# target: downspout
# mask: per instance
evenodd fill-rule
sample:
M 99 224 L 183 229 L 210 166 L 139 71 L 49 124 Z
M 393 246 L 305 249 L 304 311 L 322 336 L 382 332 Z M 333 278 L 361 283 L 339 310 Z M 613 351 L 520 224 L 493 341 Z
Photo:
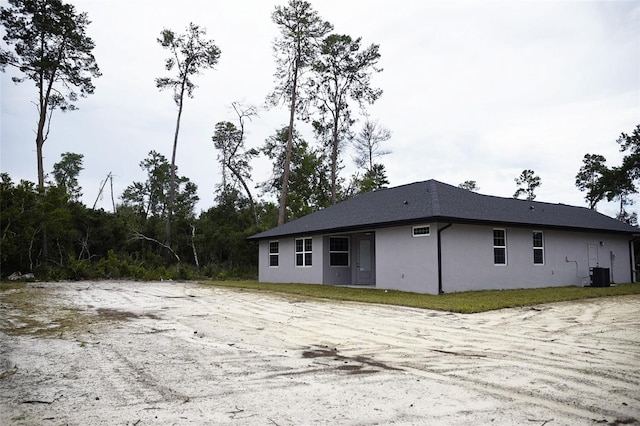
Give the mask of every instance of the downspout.
M 632 282 L 637 282 L 637 272 L 635 269 L 635 249 L 634 244 L 636 241 L 640 241 L 640 238 L 636 237 L 629 241 L 629 251 L 631 279 Z
M 441 237 L 441 232 L 452 226 L 452 222 L 450 222 L 443 227 L 438 229 L 437 234 L 437 249 L 438 271 L 438 294 L 444 294 L 443 288 L 442 277 L 442 260 Z

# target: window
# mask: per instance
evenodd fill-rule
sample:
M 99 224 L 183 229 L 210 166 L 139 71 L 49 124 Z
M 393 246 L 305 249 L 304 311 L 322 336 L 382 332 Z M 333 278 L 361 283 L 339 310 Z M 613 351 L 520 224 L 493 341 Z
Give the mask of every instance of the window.
M 329 242 L 330 266 L 349 266 L 349 237 L 330 237 Z
M 429 236 L 430 234 L 430 226 L 414 226 L 412 230 L 412 236 L 415 237 Z
M 539 231 L 533 231 L 533 264 L 544 264 L 544 243 L 543 232 Z
M 279 242 L 277 241 L 272 241 L 270 242 L 269 243 L 269 267 L 278 267 L 279 265 Z
M 506 230 L 502 229 L 493 229 L 493 240 L 494 262 L 495 265 L 506 265 L 507 261 L 506 254 Z
M 312 238 L 305 238 L 301 239 L 296 239 L 295 244 L 296 266 L 312 266 Z

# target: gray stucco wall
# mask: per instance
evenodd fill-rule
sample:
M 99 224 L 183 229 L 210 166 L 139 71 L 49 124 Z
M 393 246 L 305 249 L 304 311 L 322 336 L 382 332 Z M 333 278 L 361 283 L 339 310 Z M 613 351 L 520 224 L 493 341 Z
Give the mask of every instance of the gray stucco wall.
M 308 267 L 295 267 L 295 239 L 291 238 L 271 240 L 264 240 L 259 243 L 259 282 L 322 284 L 323 266 L 322 267 L 323 238 L 319 236 L 312 236 L 312 266 Z M 279 267 L 269 267 L 269 245 L 270 241 L 279 241 Z
M 493 227 L 465 225 L 454 225 L 442 233 L 443 262 L 442 266 L 443 282 L 443 291 L 447 292 L 486 289 L 506 289 L 544 287 L 589 284 L 589 244 L 596 247 L 598 266 L 611 269 L 614 281 L 627 283 L 631 280 L 628 237 L 615 235 L 548 230 L 542 230 L 544 234 L 544 265 L 533 264 L 533 254 L 532 231 L 541 229 L 506 228 L 507 248 L 507 265 L 494 265 L 493 252 Z M 611 253 L 616 254 L 613 263 Z
M 330 247 L 329 240 L 330 236 L 323 237 L 323 260 L 324 258 L 323 280 L 324 284 L 337 285 L 350 285 L 352 282 L 352 267 L 355 263 L 355 251 L 353 245 L 353 235 L 341 234 L 339 235 L 331 235 L 338 237 L 345 237 L 349 238 L 350 250 L 350 257 L 349 266 L 330 266 L 329 258 L 330 256 Z
M 500 228 L 506 230 L 507 248 L 507 265 L 494 265 L 493 248 L 493 229 L 499 227 L 455 224 L 441 232 L 443 292 L 450 292 L 486 289 L 511 289 L 589 284 L 589 264 L 591 255 L 593 266 L 610 268 L 612 282 L 631 282 L 629 237 L 620 235 L 520 228 Z M 412 225 L 375 230 L 375 283 L 377 288 L 434 294 L 438 294 L 437 229 L 445 224 L 424 224 L 430 226 L 430 236 L 412 237 Z M 259 245 L 259 280 L 263 282 L 347 285 L 352 284 L 355 261 L 354 239 L 356 234 L 350 234 L 351 262 L 349 267 L 332 267 L 328 266 L 329 250 L 329 236 L 313 236 L 313 265 L 309 267 L 295 267 L 295 240 L 291 238 L 279 239 L 279 266 L 275 268 L 269 267 L 269 240 L 261 241 Z M 544 235 L 544 265 L 533 264 L 533 231 L 542 231 Z
M 376 288 L 393 289 L 422 293 L 438 294 L 437 269 L 437 224 L 423 224 L 430 225 L 430 236 L 412 237 L 412 226 L 407 226 L 381 229 L 375 231 L 376 257 Z

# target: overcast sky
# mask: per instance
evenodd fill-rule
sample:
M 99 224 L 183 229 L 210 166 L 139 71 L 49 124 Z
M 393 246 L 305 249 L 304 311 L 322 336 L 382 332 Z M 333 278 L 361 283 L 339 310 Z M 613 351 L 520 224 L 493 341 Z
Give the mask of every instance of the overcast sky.
M 575 176 L 586 153 L 604 154 L 609 166 L 618 165 L 622 156 L 615 141 L 621 132 L 631 132 L 640 121 L 640 1 L 533 1 L 317 0 L 311 3 L 323 18 L 334 24 L 335 32 L 362 38 L 363 44 L 379 43 L 383 70 L 372 81 L 385 92 L 368 113 L 394 134 L 384 147 L 394 152 L 382 158 L 391 186 L 432 179 L 455 185 L 468 180 L 476 180 L 483 194 L 511 197 L 516 189 L 514 179 L 525 169 L 532 169 L 542 178 L 536 200 L 585 206 L 584 195 L 575 188 Z M 263 107 L 266 94 L 274 88 L 272 42 L 279 32 L 270 17 L 275 6 L 286 1 L 244 0 L 72 0 L 78 11 L 89 13 L 88 35 L 96 42 L 95 56 L 103 74 L 96 82 L 95 94 L 78 102 L 79 111 L 54 115 L 49 138 L 44 146 L 44 167 L 49 173 L 64 151 L 84 154 L 84 169 L 80 176 L 84 203 L 92 207 L 102 181 L 110 171 L 114 176 L 114 196 L 119 197 L 125 187 L 146 177 L 138 165 L 154 149 L 170 159 L 176 114 L 171 92 L 155 89 L 154 78 L 167 75 L 163 65 L 168 53 L 155 41 L 164 27 L 183 33 L 190 21 L 205 28 L 222 51 L 219 65 L 194 79 L 199 88 L 185 104 L 177 154 L 179 174 L 187 176 L 199 186 L 199 211 L 214 205 L 214 188 L 222 180 L 211 137 L 216 122 L 236 119 L 230 105 L 234 100 Z M 31 81 L 13 85 L 10 71 L 1 75 L 1 169 L 15 179 L 37 180 L 35 140 L 37 92 Z M 257 147 L 288 121 L 285 107 L 262 111 L 247 127 L 247 146 Z M 255 182 L 266 180 L 272 168 L 264 157 L 254 163 Z M 344 153 L 345 179 L 354 171 L 349 151 Z M 615 205 L 600 203 L 599 211 L 614 216 Z M 98 205 L 110 210 L 109 192 Z M 308 125 L 300 122 L 299 129 L 312 140 Z

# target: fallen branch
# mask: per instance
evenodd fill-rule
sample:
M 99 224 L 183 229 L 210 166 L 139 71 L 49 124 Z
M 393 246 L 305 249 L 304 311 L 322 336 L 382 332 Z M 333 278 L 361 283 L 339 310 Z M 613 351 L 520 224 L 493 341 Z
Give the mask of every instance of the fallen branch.
M 241 413 L 245 411 L 244 409 L 241 409 L 236 406 L 236 410 L 230 411 L 226 413 L 231 414 L 231 417 L 232 419 L 235 418 L 236 415 Z
M 555 419 L 542 420 L 544 419 L 527 419 L 528 421 L 533 422 L 542 422 L 541 425 L 541 426 L 545 426 L 548 423 L 554 420 Z
M 459 356 L 475 357 L 479 357 L 483 358 L 488 356 L 487 355 L 481 354 L 473 354 L 463 353 L 451 351 L 436 349 L 431 349 L 431 351 L 441 353 Z M 529 420 L 532 421 L 534 420 Z
M 21 401 L 21 403 L 26 404 L 44 404 L 48 405 L 52 404 L 60 399 L 62 395 L 59 396 L 50 401 L 40 400 L 29 400 Z
M 155 239 L 144 235 L 137 231 L 133 231 L 134 237 L 131 239 L 136 240 L 144 240 L 153 242 L 157 244 L 171 252 L 180 264 L 181 263 L 181 259 L 180 258 L 170 246 Z

